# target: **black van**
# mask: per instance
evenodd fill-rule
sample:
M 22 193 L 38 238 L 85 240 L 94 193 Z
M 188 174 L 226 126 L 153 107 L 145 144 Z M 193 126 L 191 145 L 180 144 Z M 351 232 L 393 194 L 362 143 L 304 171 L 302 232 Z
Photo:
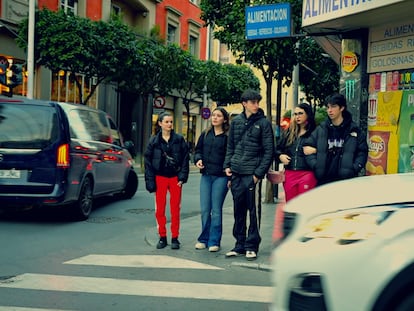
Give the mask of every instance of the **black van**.
M 29 208 L 44 206 L 57 206 L 68 205 L 72 214 L 78 219 L 83 220 L 89 218 L 95 197 L 106 195 L 118 195 L 122 198 L 128 199 L 133 197 L 138 187 L 138 178 L 133 166 L 133 160 L 131 154 L 126 148 L 119 132 L 112 119 L 105 112 L 82 105 L 51 102 L 21 98 L 0 97 L 0 208 L 14 207 Z

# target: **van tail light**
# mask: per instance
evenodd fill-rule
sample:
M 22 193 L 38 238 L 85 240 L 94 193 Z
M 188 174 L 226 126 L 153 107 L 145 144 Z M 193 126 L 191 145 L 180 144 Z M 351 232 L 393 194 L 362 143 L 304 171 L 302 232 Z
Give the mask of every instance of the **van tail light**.
M 69 145 L 67 144 L 63 144 L 59 146 L 57 150 L 57 164 L 56 162 L 57 167 L 64 168 L 69 168 L 70 164 L 69 155 Z

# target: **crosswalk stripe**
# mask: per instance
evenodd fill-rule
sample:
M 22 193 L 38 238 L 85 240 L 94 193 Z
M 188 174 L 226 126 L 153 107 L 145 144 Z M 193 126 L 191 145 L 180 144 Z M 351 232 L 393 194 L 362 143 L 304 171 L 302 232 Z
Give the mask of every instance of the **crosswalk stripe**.
M 71 311 L 73 310 L 63 309 L 50 309 L 38 308 L 24 307 L 6 306 L 0 306 L 0 311 Z
M 160 268 L 199 269 L 222 270 L 224 269 L 222 268 L 189 260 L 169 256 L 157 255 L 105 255 L 92 254 L 64 262 L 64 264 L 85 265 L 121 267 L 137 267 Z
M 205 299 L 235 301 L 254 302 L 269 303 L 271 295 L 271 287 L 261 286 L 246 286 L 240 285 L 218 284 L 179 282 L 167 282 L 106 278 L 71 276 L 27 273 L 6 280 L 0 281 L 0 288 L 11 288 L 41 290 L 52 291 L 77 292 L 103 294 L 126 295 L 180 298 Z

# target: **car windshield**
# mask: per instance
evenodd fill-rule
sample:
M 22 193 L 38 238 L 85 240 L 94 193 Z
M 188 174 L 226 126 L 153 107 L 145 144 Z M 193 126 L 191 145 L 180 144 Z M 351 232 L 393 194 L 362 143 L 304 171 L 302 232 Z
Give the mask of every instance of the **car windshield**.
M 58 138 L 58 125 L 56 111 L 53 107 L 48 107 L 36 106 L 12 103 L 0 103 L 0 148 L 27 149 L 43 149 L 49 145 Z

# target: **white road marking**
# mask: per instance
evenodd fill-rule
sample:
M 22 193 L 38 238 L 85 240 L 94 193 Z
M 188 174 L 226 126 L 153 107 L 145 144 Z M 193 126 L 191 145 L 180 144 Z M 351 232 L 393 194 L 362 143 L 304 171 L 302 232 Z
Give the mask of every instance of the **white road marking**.
M 222 268 L 189 260 L 177 258 L 169 256 L 155 255 L 102 255 L 92 254 L 64 262 L 64 264 L 89 265 L 119 267 L 147 267 L 152 268 L 197 269 L 224 270 Z
M 14 288 L 53 291 L 93 293 L 102 294 L 127 295 L 181 298 L 221 300 L 268 303 L 271 301 L 271 287 L 263 286 L 251 286 L 220 284 L 195 283 L 183 282 L 171 282 L 151 281 L 105 278 L 87 277 L 56 275 L 27 273 L 6 280 L 0 281 L 0 288 Z
M 71 311 L 73 310 L 63 309 L 52 309 L 36 308 L 24 307 L 6 306 L 0 306 L 0 311 Z

